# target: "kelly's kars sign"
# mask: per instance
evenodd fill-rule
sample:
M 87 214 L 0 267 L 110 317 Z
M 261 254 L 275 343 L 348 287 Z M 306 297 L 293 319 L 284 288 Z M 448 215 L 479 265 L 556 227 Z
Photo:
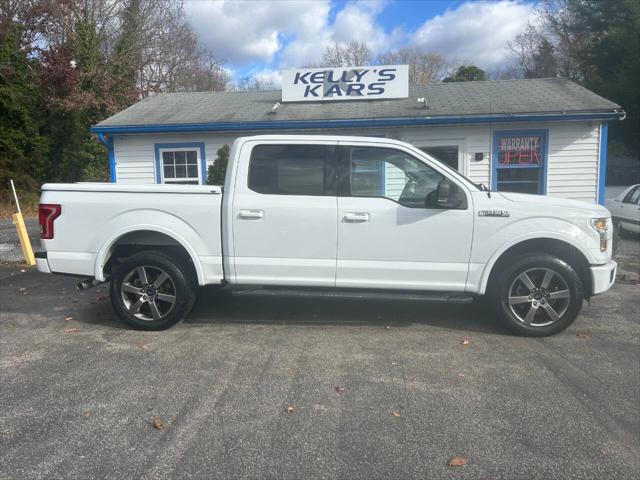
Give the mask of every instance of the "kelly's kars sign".
M 282 100 L 285 102 L 377 99 L 408 98 L 408 65 L 403 65 L 383 66 L 353 67 L 343 68 L 316 68 L 289 70 L 284 70 L 282 74 Z

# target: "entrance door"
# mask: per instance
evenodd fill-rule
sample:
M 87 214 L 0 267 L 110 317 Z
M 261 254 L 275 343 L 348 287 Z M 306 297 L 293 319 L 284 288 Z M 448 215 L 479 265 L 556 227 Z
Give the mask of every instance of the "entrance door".
M 464 291 L 465 287 L 472 239 L 473 213 L 470 196 L 463 185 L 458 186 L 468 200 L 466 208 L 446 209 L 426 207 L 425 197 L 437 189 L 438 184 L 445 176 L 444 169 L 429 165 L 399 148 L 367 146 L 340 146 L 339 151 L 338 245 L 336 287 L 412 289 L 451 291 Z
M 259 144 L 243 155 L 237 174 L 232 210 L 233 214 L 233 259 L 236 282 L 242 284 L 310 286 L 335 286 L 337 244 L 337 211 L 335 142 L 313 145 L 279 144 Z

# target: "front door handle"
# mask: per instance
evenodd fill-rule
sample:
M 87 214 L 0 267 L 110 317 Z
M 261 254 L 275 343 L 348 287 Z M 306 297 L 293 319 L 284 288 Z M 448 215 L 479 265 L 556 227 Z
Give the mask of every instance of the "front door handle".
M 369 220 L 369 215 L 368 213 L 360 212 L 348 212 L 350 213 L 345 213 L 344 218 L 343 216 L 344 221 L 352 223 L 359 223 L 368 222 Z
M 264 213 L 263 210 L 247 209 L 242 209 L 240 210 L 239 211 L 239 217 L 245 219 L 260 219 L 264 217 Z

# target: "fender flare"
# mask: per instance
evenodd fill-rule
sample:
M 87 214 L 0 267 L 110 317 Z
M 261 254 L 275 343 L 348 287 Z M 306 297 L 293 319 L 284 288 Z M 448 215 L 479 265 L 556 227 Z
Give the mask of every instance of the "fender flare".
M 554 232 L 538 232 L 534 235 L 522 235 L 502 244 L 494 253 L 484 267 L 479 285 L 478 292 L 481 295 L 485 294 L 489 278 L 498 259 L 509 249 L 521 243 L 532 240 L 555 240 L 560 241 L 578 250 L 590 264 L 594 262 L 591 254 L 588 249 L 574 239 L 560 233 Z
M 205 285 L 204 273 L 201 263 L 193 248 L 180 235 L 173 231 L 162 226 L 145 224 L 140 224 L 136 225 L 130 225 L 119 230 L 111 236 L 110 236 L 97 253 L 94 266 L 94 276 L 97 281 L 105 281 L 105 276 L 103 270 L 108 259 L 107 255 L 118 240 L 127 234 L 138 231 L 151 231 L 163 234 L 171 238 L 181 245 L 186 250 L 194 265 L 196 272 L 199 285 Z

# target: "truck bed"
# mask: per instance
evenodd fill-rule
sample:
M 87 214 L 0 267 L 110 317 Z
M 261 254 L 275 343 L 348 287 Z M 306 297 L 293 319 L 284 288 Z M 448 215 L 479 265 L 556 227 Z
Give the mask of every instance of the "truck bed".
M 50 271 L 94 277 L 98 280 L 105 280 L 103 270 L 106 262 L 115 247 L 123 244 L 134 245 L 141 242 L 163 245 L 180 244 L 187 250 L 195 266 L 199 284 L 218 283 L 222 280 L 221 214 L 222 188 L 217 186 L 171 185 L 134 185 L 103 183 L 75 183 L 71 184 L 45 184 L 42 188 L 41 204 L 61 204 L 61 214 L 55 221 L 55 234 L 52 240 L 40 240 L 47 253 L 46 261 Z

